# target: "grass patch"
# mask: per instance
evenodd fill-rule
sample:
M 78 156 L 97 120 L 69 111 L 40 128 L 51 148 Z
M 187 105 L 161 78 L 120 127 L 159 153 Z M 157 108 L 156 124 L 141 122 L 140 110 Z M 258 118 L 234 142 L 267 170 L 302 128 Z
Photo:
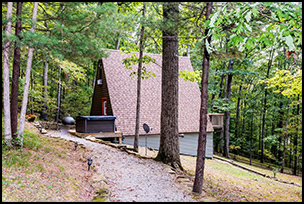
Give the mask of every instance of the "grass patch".
M 92 172 L 88 172 L 86 163 L 79 160 L 83 155 L 85 151 L 80 148 L 76 151 L 72 151 L 72 142 L 60 140 L 35 133 L 34 131 L 38 132 L 36 128 L 31 128 L 31 124 L 26 123 L 26 128 L 24 133 L 23 148 L 20 148 L 3 146 L 2 151 L 2 202 L 46 202 L 80 202 L 89 202 L 93 200 L 93 194 L 94 190 L 90 185 L 88 178 L 91 177 Z M 72 177 L 73 175 L 73 179 L 66 179 Z
M 244 170 L 222 161 L 214 159 L 211 160 L 205 160 L 204 182 L 203 187 L 208 196 L 214 197 L 220 201 L 243 202 L 247 201 L 262 202 L 302 202 L 302 187 L 282 183 Z M 181 156 L 181 160 L 183 167 L 189 174 L 195 175 L 196 157 Z M 284 174 L 286 182 L 292 179 L 297 179 L 299 183 L 302 183 L 302 177 L 296 177 L 288 174 Z M 267 175 L 273 175 L 272 169 L 266 169 L 255 167 L 256 170 L 260 171 L 262 170 L 267 172 Z M 281 175 L 277 175 L 278 178 Z

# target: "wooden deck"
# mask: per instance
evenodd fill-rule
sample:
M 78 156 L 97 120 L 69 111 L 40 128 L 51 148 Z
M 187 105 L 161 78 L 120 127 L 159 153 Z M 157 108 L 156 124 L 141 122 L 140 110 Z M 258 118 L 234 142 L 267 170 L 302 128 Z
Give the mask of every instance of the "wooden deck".
M 78 137 L 84 138 L 90 135 L 91 136 L 97 138 L 95 139 L 112 138 L 118 138 L 119 144 L 122 144 L 122 132 L 106 132 L 102 133 L 104 132 L 94 133 L 84 133 L 76 132 L 75 128 L 74 130 L 70 130 L 68 131 L 69 133 Z

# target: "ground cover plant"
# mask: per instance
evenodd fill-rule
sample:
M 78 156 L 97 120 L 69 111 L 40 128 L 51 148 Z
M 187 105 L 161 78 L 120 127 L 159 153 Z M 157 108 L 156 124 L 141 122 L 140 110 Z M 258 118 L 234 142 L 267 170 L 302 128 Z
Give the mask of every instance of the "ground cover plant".
M 75 152 L 73 143 L 71 142 L 45 136 L 37 133 L 37 129 L 28 125 L 28 128 L 25 132 L 24 144 L 24 148 L 12 148 L 2 147 L 2 202 L 36 202 L 47 201 L 51 202 L 66 201 L 79 201 L 88 202 L 92 201 L 94 194 L 94 190 L 90 185 L 90 181 L 93 171 L 88 171 L 85 156 L 87 151 L 79 147 Z
M 247 171 L 220 160 L 213 159 L 211 160 L 206 160 L 205 173 L 205 181 L 203 186 L 203 190 L 208 196 L 212 196 L 221 201 L 244 202 L 248 201 L 251 202 L 302 202 L 302 188 L 294 185 L 281 183 L 272 179 L 261 176 Z M 185 156 L 181 156 L 181 161 L 184 168 L 190 175 L 194 175 L 195 171 L 195 157 Z M 302 184 L 302 177 L 278 173 L 277 177 L 288 181 L 292 181 L 299 184 Z M 250 166 L 250 168 L 254 168 L 259 171 L 263 171 L 268 175 L 273 175 L 272 170 L 270 170 Z

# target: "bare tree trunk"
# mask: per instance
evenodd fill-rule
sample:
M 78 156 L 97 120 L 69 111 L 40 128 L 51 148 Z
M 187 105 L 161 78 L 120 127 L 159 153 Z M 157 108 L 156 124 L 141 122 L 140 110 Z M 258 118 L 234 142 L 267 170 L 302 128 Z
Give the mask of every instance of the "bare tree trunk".
M 229 134 L 230 116 L 230 111 L 228 110 L 229 111 L 225 111 L 225 116 L 224 133 L 224 156 L 228 158 L 229 158 Z M 232 74 L 227 73 L 226 77 L 225 90 L 225 99 L 226 97 L 229 103 L 230 101 L 231 92 Z M 228 69 L 228 71 L 233 69 L 233 62 L 232 58 L 229 62 Z
M 221 75 L 221 79 L 220 86 L 219 98 L 222 98 L 223 91 L 223 87 L 224 75 Z
M 33 104 L 34 100 L 33 102 L 33 98 L 34 97 L 30 96 L 30 113 L 33 114 L 34 114 L 33 105 Z M 30 89 L 33 90 L 33 74 L 31 71 L 30 82 Z
M 264 146 L 265 130 L 265 121 L 267 105 L 267 95 L 268 93 L 266 88 L 265 87 L 265 91 L 264 106 L 263 110 L 262 127 L 262 136 L 261 143 L 262 141 L 261 148 L 261 155 L 260 162 L 263 163 L 264 153 Z M 272 48 L 270 53 L 268 67 L 266 77 L 267 79 L 269 76 L 270 69 L 272 65 L 273 55 L 274 57 L 274 51 L 276 51 Z
M 279 128 L 283 128 L 283 119 L 284 115 L 283 108 L 283 101 L 281 100 L 279 104 L 279 119 L 277 127 Z M 278 140 L 279 144 L 278 149 L 277 158 L 280 159 L 282 155 L 281 147 L 282 143 L 282 137 L 280 133 Z
M 137 152 L 138 152 L 138 147 L 139 133 L 140 115 L 141 94 L 141 76 L 142 68 L 143 50 L 143 44 L 144 26 L 142 25 L 140 37 L 140 46 L 139 61 L 138 68 L 137 87 L 137 98 L 136 117 L 136 125 L 135 130 L 134 147 L 134 151 Z M 143 2 L 143 19 L 145 16 L 145 2 Z
M 164 2 L 163 5 L 163 17 L 164 21 L 163 40 L 162 71 L 162 92 L 161 115 L 161 125 L 160 142 L 159 151 L 156 159 L 170 165 L 174 168 L 182 168 L 180 160 L 179 145 L 178 118 L 178 77 L 179 73 L 178 54 L 178 26 L 177 21 L 179 12 L 178 7 L 178 3 L 174 2 Z M 173 23 L 176 26 L 172 26 Z
M 47 87 L 48 71 L 48 59 L 46 59 L 45 62 L 45 66 L 43 72 L 43 87 L 44 97 L 44 101 L 41 117 L 41 119 L 46 121 L 47 119 Z M 48 24 L 49 23 L 45 22 L 45 26 L 47 29 Z M 48 35 L 49 35 L 49 32 L 45 33 Z
M 47 86 L 48 70 L 48 61 L 46 58 L 45 63 L 45 67 L 43 73 L 43 88 L 44 98 L 44 102 L 41 116 L 42 120 L 47 120 Z
M 285 159 L 286 145 L 286 141 L 288 133 L 288 128 L 289 112 L 289 108 L 290 98 L 289 96 L 287 107 L 287 111 L 286 116 L 287 114 L 286 121 L 286 129 L 283 140 L 283 151 L 282 162 L 281 171 L 279 172 L 284 173 Z
M 251 126 L 250 141 L 250 165 L 252 165 L 252 144 L 253 130 L 253 112 L 252 115 L 251 122 Z
M 116 42 L 115 49 L 118 50 L 120 45 L 120 38 L 119 36 Z
M 118 50 L 119 50 L 120 44 L 120 34 L 119 32 L 118 37 L 115 44 L 115 49 Z M 120 13 L 120 9 L 122 8 L 118 8 L 118 11 L 116 12 Z M 100 5 L 101 5 L 101 4 L 100 3 Z M 119 6 L 120 6 L 120 5 L 119 4 Z
M 18 96 L 20 69 L 20 65 L 21 47 L 20 43 L 16 42 L 15 43 L 14 55 L 13 66 L 12 82 L 11 89 L 11 107 L 10 105 L 11 111 L 11 126 L 13 141 L 16 141 L 17 135 L 18 118 L 17 113 L 18 115 Z M 20 35 L 22 28 L 21 20 L 22 10 L 22 3 L 24 2 L 17 2 L 17 8 L 16 13 L 17 19 L 15 33 L 19 40 L 21 40 Z
M 32 63 L 33 53 L 34 48 L 33 47 L 29 47 L 27 62 L 26 71 L 25 81 L 24 86 L 24 90 L 22 103 L 21 114 L 20 112 L 19 128 L 18 137 L 20 137 L 20 145 L 23 146 L 23 136 L 24 132 L 25 118 L 28 100 L 29 84 L 31 72 L 31 67 Z M 31 28 L 31 32 L 35 32 L 36 20 L 37 16 L 38 2 L 34 2 L 33 13 L 33 15 L 32 20 L 33 24 Z
M 7 145 L 11 146 L 12 142 L 11 140 L 12 138 L 11 125 L 10 108 L 9 83 L 9 53 L 10 43 L 11 42 L 7 41 L 4 43 L 3 56 L 3 100 L 4 120 L 4 138 Z M 12 21 L 11 23 L 12 12 L 13 2 L 8 2 L 7 5 L 7 20 L 8 20 L 5 31 L 5 34 L 9 36 L 11 33 L 11 27 Z
M 201 98 L 200 121 L 200 128 L 199 133 L 197 153 L 196 168 L 194 183 L 193 188 L 193 192 L 195 192 L 201 194 L 203 185 L 204 175 L 205 159 L 206 145 L 207 131 L 206 133 L 207 125 L 207 120 L 208 91 L 208 83 L 209 65 L 209 61 L 210 55 L 207 50 L 206 45 L 207 39 L 210 45 L 212 35 L 204 39 L 204 53 L 202 69 L 202 75 L 201 88 L 202 86 L 201 93 Z M 208 2 L 206 6 L 206 20 L 207 20 L 211 19 L 209 17 L 212 13 L 212 2 Z M 207 36 L 209 29 L 210 28 L 206 28 L 205 32 L 205 36 Z
M 236 118 L 235 127 L 235 137 L 238 138 L 238 129 L 239 121 L 240 105 L 241 97 L 240 97 L 241 95 L 242 85 L 240 85 L 239 90 L 238 98 L 237 103 Z
M 297 107 L 296 116 L 297 116 L 296 123 L 296 131 L 294 141 L 294 150 L 295 148 L 294 157 L 294 165 L 293 174 L 296 175 L 298 174 L 296 174 L 297 170 L 297 161 L 298 157 L 297 154 L 298 138 L 299 122 L 299 114 L 300 106 L 298 102 Z M 298 95 L 298 100 L 299 102 L 299 93 Z
M 59 65 L 59 70 L 58 74 L 59 72 L 58 76 L 59 75 L 58 83 L 58 87 L 57 102 L 57 106 L 56 111 L 57 109 L 56 113 L 55 122 L 57 122 L 57 130 L 58 128 L 58 123 L 60 111 L 60 107 L 61 95 L 61 68 Z

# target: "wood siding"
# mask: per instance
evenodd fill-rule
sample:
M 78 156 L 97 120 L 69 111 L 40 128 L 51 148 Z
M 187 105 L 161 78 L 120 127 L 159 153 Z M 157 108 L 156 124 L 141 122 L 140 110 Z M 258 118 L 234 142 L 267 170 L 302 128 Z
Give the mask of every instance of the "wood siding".
M 97 66 L 97 70 L 95 84 L 92 102 L 91 111 L 90 115 L 93 116 L 101 116 L 102 114 L 102 98 L 107 98 L 107 108 L 106 112 L 108 116 L 113 115 L 113 111 L 112 110 L 108 88 L 107 83 L 106 77 L 105 75 L 103 62 L 101 59 L 100 67 Z M 97 85 L 97 82 L 100 76 L 100 69 L 102 72 L 102 85 Z
M 207 133 L 206 144 L 206 150 L 205 157 L 208 158 L 213 158 L 213 133 Z
M 197 156 L 198 133 L 184 133 L 184 138 L 179 137 L 180 153 L 180 154 L 193 156 Z M 206 148 L 206 152 L 205 157 L 208 158 L 212 159 L 213 157 L 213 132 L 207 132 Z M 147 135 L 147 146 L 154 149 L 158 150 L 159 148 L 160 136 L 158 135 Z M 133 145 L 134 140 L 134 136 L 126 136 L 123 140 L 123 144 L 128 144 Z M 145 135 L 140 135 L 139 140 L 139 146 L 144 147 L 145 147 Z

